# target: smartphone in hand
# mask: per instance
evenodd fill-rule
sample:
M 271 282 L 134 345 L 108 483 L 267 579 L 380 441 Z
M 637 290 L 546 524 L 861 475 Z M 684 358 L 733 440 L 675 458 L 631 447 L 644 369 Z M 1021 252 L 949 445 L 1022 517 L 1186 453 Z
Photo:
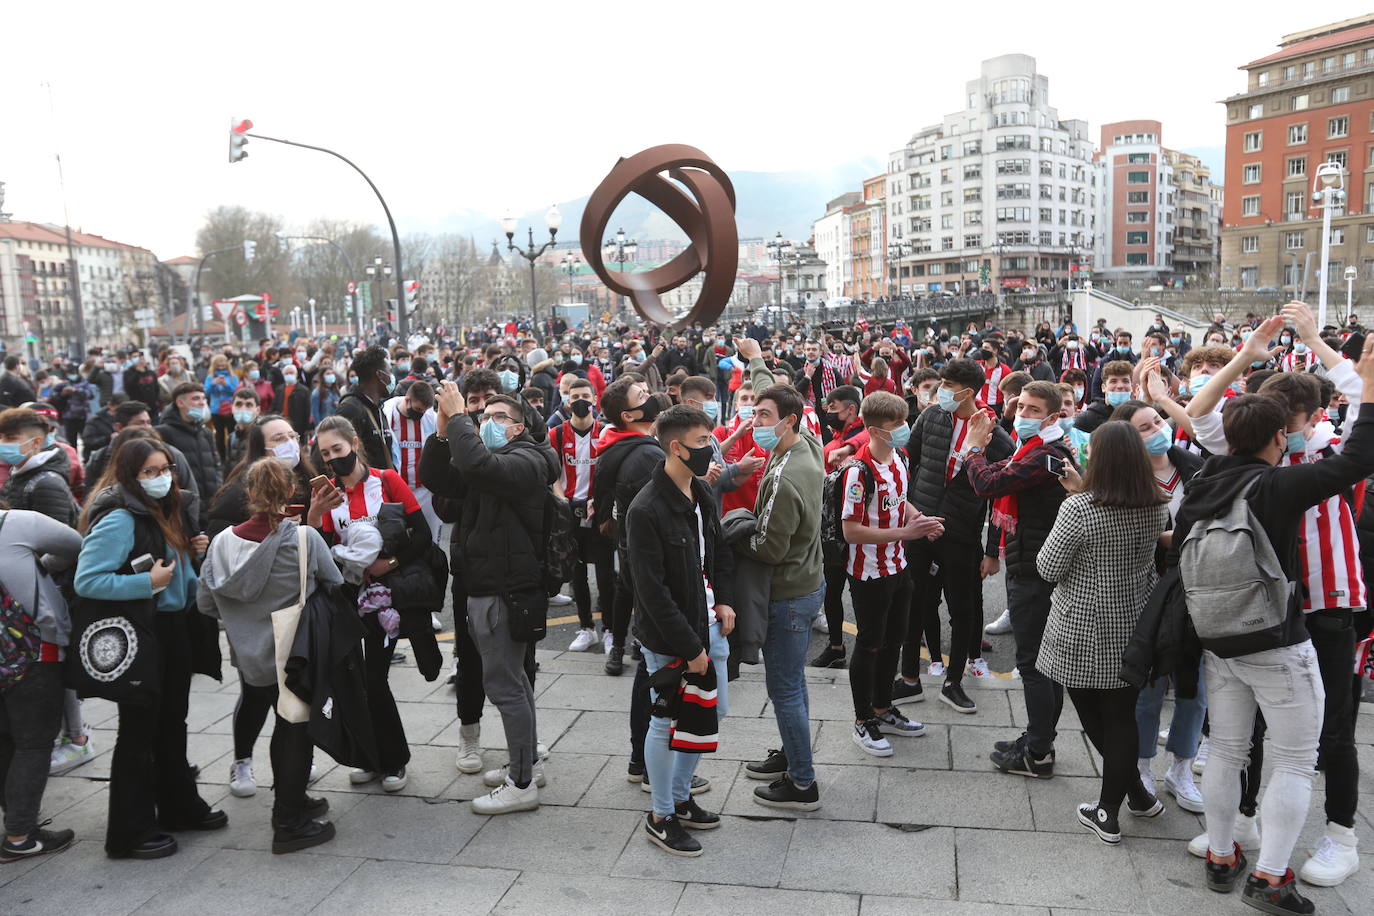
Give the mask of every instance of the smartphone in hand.
M 1063 478 L 1067 477 L 1067 472 L 1065 468 L 1065 462 L 1063 458 L 1057 455 L 1051 454 L 1046 454 L 1046 461 L 1047 470 L 1056 477 Z

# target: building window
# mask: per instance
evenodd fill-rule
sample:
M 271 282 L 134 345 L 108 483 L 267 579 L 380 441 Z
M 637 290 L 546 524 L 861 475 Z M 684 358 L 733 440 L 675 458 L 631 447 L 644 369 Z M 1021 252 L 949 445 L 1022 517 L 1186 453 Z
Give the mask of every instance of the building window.
M 981 179 L 981 164 L 964 165 L 963 172 L 963 180 L 968 180 Z
M 1328 138 L 1338 138 L 1348 136 L 1349 130 L 1349 118 L 1346 116 L 1342 116 L 1328 119 Z
M 1258 74 L 1257 85 L 1263 87 L 1269 84 L 1271 75 L 1269 71 L 1264 71 Z
M 1150 176 L 1149 172 L 1143 171 L 1130 171 L 1127 178 L 1128 184 L 1146 184 L 1150 183 Z
M 1331 229 L 1330 244 L 1333 246 L 1345 244 L 1345 231 L 1343 227 L 1334 227 Z
M 1300 219 L 1304 218 L 1306 206 L 1305 200 L 1306 196 L 1304 192 L 1288 192 L 1285 196 L 1285 208 L 1284 212 L 1287 219 L 1292 220 Z
M 1342 66 L 1345 68 L 1355 67 L 1357 54 L 1353 52 L 1346 52 L 1342 57 Z
M 1288 144 L 1293 145 L 1304 144 L 1308 142 L 1308 126 L 1306 123 L 1290 125 L 1288 129 Z
M 1027 175 L 1031 172 L 1029 159 L 1002 159 L 997 161 L 997 173 L 1001 175 Z
M 953 205 L 953 192 L 949 191 L 941 192 L 941 207 L 949 207 Z
M 1306 162 L 1306 157 L 1295 157 L 1287 159 L 1287 177 L 1301 177 L 1307 175 Z
M 1150 155 L 1146 153 L 1132 153 L 1127 156 L 1128 164 L 1150 164 Z
M 1315 62 L 1310 61 L 1302 63 L 1302 78 L 1305 80 L 1313 78 L 1315 75 L 1315 71 L 1316 67 Z
M 1327 161 L 1338 164 L 1343 169 L 1347 168 L 1348 161 L 1348 154 L 1345 150 L 1327 153 Z
M 1367 282 L 1373 280 L 1374 280 L 1374 259 L 1365 259 L 1363 262 L 1362 279 Z
M 981 247 L 982 244 L 981 235 L 965 235 L 963 238 L 965 248 L 976 248 Z
M 1127 211 L 1127 223 L 1149 223 L 1149 211 Z
M 981 210 L 975 210 L 964 213 L 964 226 L 970 226 L 982 225 L 982 218 L 983 214 Z
M 963 147 L 963 154 L 966 156 L 981 154 L 981 140 L 973 140 L 964 142 Z
M 1256 119 L 1263 116 L 1263 103 L 1256 103 L 1249 106 L 1247 114 L 1249 119 Z
M 1374 243 L 1374 224 L 1365 225 L 1366 243 Z
M 982 202 L 982 189 L 980 185 L 977 187 L 965 188 L 963 192 L 963 202 L 968 203 Z
M 1304 247 L 1304 241 L 1305 233 L 1301 231 L 1291 231 L 1285 233 L 1285 249 L 1300 249 Z
M 1149 244 L 1149 235 L 1148 231 L 1135 231 L 1126 233 L 1126 245 L 1145 245 Z
M 1258 236 L 1245 236 L 1241 238 L 1241 249 L 1242 253 L 1258 253 L 1259 241 Z
M 1243 143 L 1243 148 L 1245 152 L 1252 152 L 1259 151 L 1262 147 L 1262 131 L 1254 131 L 1245 133 Z
M 941 250 L 949 251 L 954 249 L 954 241 L 953 237 L 942 237 Z
M 1348 102 L 1350 90 L 1348 86 L 1334 87 L 1331 92 L 1331 102 L 1334 104 Z
M 1283 68 L 1282 75 L 1283 80 L 1288 81 L 1296 78 L 1296 67 L 1292 65 L 1288 65 Z
M 1309 95 L 1305 93 L 1299 94 L 1293 96 L 1291 102 L 1291 110 L 1296 111 L 1306 110 L 1309 106 Z
M 1150 191 L 1127 191 L 1127 204 L 1149 204 L 1150 200 Z
M 996 150 L 1001 151 L 1005 150 L 1022 149 L 1027 150 L 1031 149 L 1031 139 L 1030 135 L 1003 135 L 996 138 Z
M 1259 183 L 1261 179 L 1261 166 L 1257 163 L 1243 165 L 1243 183 L 1250 184 Z
M 1322 64 L 1322 69 L 1324 73 L 1333 71 L 1336 67 L 1336 56 L 1331 56 L 1323 59 Z
M 1258 285 L 1259 273 L 1258 267 L 1252 266 L 1240 267 L 1240 284 L 1242 288 L 1252 289 Z
M 1369 48 L 1364 51 L 1364 65 L 1374 65 L 1374 48 Z
M 1043 223 L 1053 223 L 1053 208 L 1043 207 L 1039 209 L 1039 220 Z
M 944 214 L 941 218 L 941 229 L 953 229 L 953 214 Z
M 1027 207 L 1017 207 L 1013 208 L 998 208 L 996 212 L 996 218 L 999 223 L 1006 222 L 1029 222 L 1031 218 L 1031 210 Z
M 1242 216 L 1257 216 L 1260 212 L 1260 197 L 1257 195 L 1242 197 Z

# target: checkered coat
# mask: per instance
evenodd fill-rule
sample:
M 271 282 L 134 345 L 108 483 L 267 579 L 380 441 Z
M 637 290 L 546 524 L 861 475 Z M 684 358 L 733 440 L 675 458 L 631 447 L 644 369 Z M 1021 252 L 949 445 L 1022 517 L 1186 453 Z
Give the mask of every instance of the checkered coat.
M 1035 668 L 1067 688 L 1116 689 L 1126 685 L 1119 677 L 1122 656 L 1157 577 L 1154 561 L 1156 540 L 1169 523 L 1166 504 L 1139 508 L 1106 507 L 1094 504 L 1089 494 L 1074 494 L 1065 499 L 1053 527 L 1036 560 L 1040 576 L 1056 585 Z

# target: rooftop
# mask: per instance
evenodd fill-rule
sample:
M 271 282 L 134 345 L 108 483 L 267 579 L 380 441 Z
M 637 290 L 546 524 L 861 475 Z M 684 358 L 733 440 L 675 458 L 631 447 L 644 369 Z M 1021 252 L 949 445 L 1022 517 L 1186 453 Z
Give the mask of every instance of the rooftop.
M 63 244 L 67 243 L 65 227 L 28 221 L 0 223 L 0 238 L 9 238 L 24 241 Z M 147 250 L 140 247 L 118 242 L 101 236 L 82 232 L 75 228 L 72 232 L 72 243 L 78 246 L 135 250 Z
M 1374 16 L 1364 16 L 1317 29 L 1285 36 L 1281 46 L 1281 50 L 1243 65 L 1239 69 L 1246 70 L 1284 60 L 1316 53 L 1350 44 L 1374 39 Z

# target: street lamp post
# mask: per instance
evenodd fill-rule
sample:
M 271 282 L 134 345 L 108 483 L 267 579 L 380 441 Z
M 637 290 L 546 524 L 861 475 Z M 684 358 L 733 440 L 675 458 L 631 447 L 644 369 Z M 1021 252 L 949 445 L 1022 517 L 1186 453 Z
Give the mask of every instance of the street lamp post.
M 1353 266 L 1348 266 L 1344 272 L 1344 276 L 1347 286 L 1347 298 L 1346 325 L 1348 326 L 1350 322 L 1350 318 L 1353 311 L 1353 283 L 1358 275 L 1357 269 Z
M 1327 161 L 1318 166 L 1314 180 L 1313 200 L 1322 206 L 1322 218 L 1321 261 L 1319 277 L 1319 294 L 1318 325 L 1319 329 L 1325 328 L 1327 323 L 1327 295 L 1330 258 L 1330 243 L 1332 212 L 1344 198 L 1344 168 L 1337 162 Z
M 345 263 L 350 284 L 357 275 L 353 264 L 346 250 L 336 241 L 323 236 L 290 235 L 282 233 L 277 233 L 276 238 L 283 242 L 290 240 L 307 240 L 327 243 L 337 251 Z M 311 299 L 311 324 L 315 325 L 315 317 L 314 308 L 315 300 Z M 313 337 L 318 334 L 318 327 L 311 331 Z M 351 298 L 353 294 L 344 293 Z M 329 315 L 328 308 L 324 314 Z M 356 302 L 351 303 L 356 306 Z
M 582 263 L 580 257 L 574 253 L 569 253 L 562 258 L 560 262 L 563 270 L 568 278 L 568 294 L 570 303 L 574 301 L 573 286 L 572 278 Z
M 367 277 L 373 281 L 373 299 L 379 299 L 381 278 L 393 276 L 393 269 L 391 265 L 383 262 L 382 258 L 378 256 L 373 259 L 372 263 L 366 265 L 364 271 Z M 358 312 L 359 334 L 360 338 L 366 338 L 366 321 L 359 307 Z M 404 307 L 404 300 L 399 305 Z
M 637 240 L 627 238 L 623 228 L 618 228 L 614 237 L 606 240 L 603 246 L 603 261 L 617 263 L 617 272 L 626 272 L 625 264 L 635 260 L 637 253 Z M 625 296 L 618 296 L 619 309 L 624 316 Z
M 775 329 L 780 328 L 785 307 L 785 279 L 786 267 L 789 260 L 793 260 L 795 270 L 794 274 L 797 284 L 797 304 L 800 305 L 800 279 L 799 274 L 800 254 L 796 255 L 794 260 L 794 243 L 784 238 L 780 230 L 776 234 L 774 239 L 770 240 L 766 245 L 771 257 L 777 260 L 779 271 L 779 299 L 778 308 L 774 315 L 774 323 Z
M 528 245 L 523 248 L 514 244 L 513 239 L 517 226 L 516 216 L 509 214 L 501 219 L 501 227 L 508 240 L 508 250 L 516 252 L 529 262 L 531 274 L 531 295 L 532 323 L 537 342 L 541 340 L 538 329 L 536 266 L 536 261 L 547 249 L 555 244 L 556 234 L 561 224 L 562 218 L 555 204 L 547 211 L 545 220 L 549 233 L 549 240 L 536 249 L 533 237 L 533 227 L 528 228 Z
M 900 263 L 910 252 L 910 244 L 905 241 L 899 241 L 888 244 L 888 255 L 892 265 L 892 285 L 889 299 L 894 300 L 901 295 L 900 276 Z

